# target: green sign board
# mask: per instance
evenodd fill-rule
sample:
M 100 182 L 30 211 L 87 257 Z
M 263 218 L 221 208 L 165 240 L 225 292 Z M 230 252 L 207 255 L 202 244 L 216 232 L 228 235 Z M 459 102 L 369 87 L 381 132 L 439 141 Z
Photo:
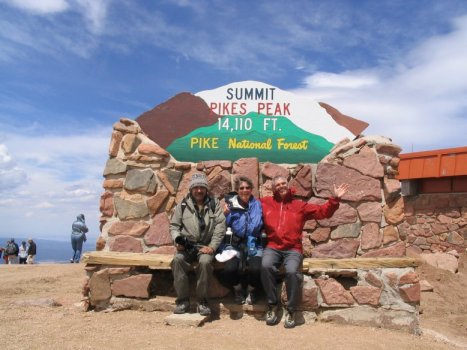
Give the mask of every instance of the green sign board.
M 354 138 L 356 128 L 359 132 L 369 125 L 341 114 L 333 108 L 305 97 L 295 95 L 264 83 L 253 81 L 245 81 L 230 84 L 213 90 L 203 91 L 193 95 L 185 93 L 180 94 L 140 116 L 137 120 L 145 131 L 155 142 L 164 147 L 179 161 L 226 160 L 235 160 L 246 157 L 256 157 L 260 161 L 268 161 L 276 163 L 315 163 L 327 155 L 336 142 L 344 138 Z

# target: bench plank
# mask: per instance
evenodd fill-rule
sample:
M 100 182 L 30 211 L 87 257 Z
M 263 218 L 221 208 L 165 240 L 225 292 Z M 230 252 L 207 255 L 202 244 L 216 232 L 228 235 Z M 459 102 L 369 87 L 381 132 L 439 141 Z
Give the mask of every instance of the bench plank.
M 409 257 L 376 257 L 374 258 L 359 258 L 337 259 L 328 258 L 324 259 L 309 258 L 305 258 L 303 262 L 303 271 L 306 272 L 310 269 L 316 270 L 319 269 L 356 269 L 393 268 L 416 267 L 422 265 L 422 260 Z M 81 261 L 87 264 L 108 265 L 145 266 L 147 266 L 152 269 L 169 269 L 173 256 L 168 254 L 133 253 L 123 252 L 97 251 L 93 251 L 84 253 Z M 216 263 L 216 267 L 222 265 Z

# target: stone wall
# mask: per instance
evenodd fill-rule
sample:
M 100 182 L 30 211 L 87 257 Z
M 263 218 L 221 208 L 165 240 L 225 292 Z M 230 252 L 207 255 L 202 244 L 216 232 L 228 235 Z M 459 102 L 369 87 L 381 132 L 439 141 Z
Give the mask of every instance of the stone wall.
M 332 194 L 334 184 L 348 183 L 350 187 L 336 213 L 330 219 L 307 222 L 304 229 L 303 242 L 305 256 L 319 258 L 386 257 L 403 257 L 406 253 L 407 226 L 402 225 L 404 218 L 404 202 L 400 194 L 400 182 L 396 179 L 400 148 L 388 139 L 380 137 L 362 137 L 353 141 L 344 140 L 335 146 L 329 155 L 318 164 L 285 164 L 261 163 L 255 158 L 245 158 L 234 161 L 205 161 L 197 163 L 181 163 L 143 134 L 138 124 L 130 119 L 122 119 L 114 125 L 109 151 L 109 157 L 104 172 L 104 192 L 101 197 L 101 234 L 96 244 L 96 250 L 167 254 L 174 254 L 174 249 L 169 230 L 169 219 L 176 204 L 180 202 L 188 191 L 189 180 L 193 172 L 202 171 L 207 174 L 211 193 L 219 198 L 230 191 L 235 176 L 244 175 L 250 177 L 255 185 L 254 196 L 261 197 L 271 195 L 271 178 L 279 174 L 288 178 L 298 197 L 314 203 L 322 203 Z M 330 320 L 361 323 L 371 322 L 375 325 L 401 327 L 416 331 L 420 288 L 417 275 L 412 268 L 398 269 L 353 270 L 307 273 L 304 280 L 302 309 L 314 312 L 316 317 Z M 157 294 L 154 287 L 157 283 L 154 271 L 136 267 L 119 268 L 112 266 L 87 266 L 89 278 L 82 291 L 94 307 L 103 308 L 115 303 L 115 298 L 122 297 L 149 299 Z M 212 289 L 213 297 L 223 297 L 229 292 L 215 281 Z
M 432 194 L 423 194 L 415 196 L 404 197 L 404 203 L 405 221 L 398 226 L 400 235 L 406 240 L 411 253 L 421 254 L 424 253 L 439 253 L 448 252 L 454 250 L 460 253 L 464 252 L 467 247 L 467 193 L 434 193 Z

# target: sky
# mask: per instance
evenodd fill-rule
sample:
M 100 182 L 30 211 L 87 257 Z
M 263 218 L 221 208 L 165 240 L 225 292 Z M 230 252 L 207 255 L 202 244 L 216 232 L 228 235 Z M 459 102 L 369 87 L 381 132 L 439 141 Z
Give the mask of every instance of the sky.
M 94 240 L 99 234 L 99 203 L 112 126 L 121 116 L 132 119 L 181 92 L 197 92 L 244 80 L 257 80 L 297 94 L 330 104 L 345 114 L 370 123 L 364 135 L 382 135 L 390 138 L 406 152 L 467 146 L 467 0 L 346 0 L 296 1 L 158 0 L 0 0 L 0 237 L 30 237 L 68 241 L 72 222 L 79 213 L 84 213 L 90 230 L 89 237 Z

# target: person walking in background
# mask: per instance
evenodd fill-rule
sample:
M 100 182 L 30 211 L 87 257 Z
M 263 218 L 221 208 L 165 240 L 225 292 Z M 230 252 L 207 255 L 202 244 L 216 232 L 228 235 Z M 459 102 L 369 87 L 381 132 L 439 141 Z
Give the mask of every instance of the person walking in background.
M 26 264 L 28 254 L 27 253 L 26 241 L 22 241 L 20 246 L 19 247 L 18 258 L 19 256 L 19 264 Z
M 253 183 L 248 177 L 240 176 L 235 179 L 234 184 L 235 192 L 227 196 L 224 211 L 226 218 L 226 226 L 232 229 L 233 234 L 226 235 L 226 244 L 225 249 L 229 249 L 233 248 L 238 251 L 238 255 L 224 262 L 224 268 L 216 273 L 221 283 L 234 290 L 234 300 L 236 304 L 244 304 L 242 303 L 254 304 L 259 292 L 262 288 L 260 276 L 263 247 L 261 243 L 261 232 L 263 225 L 261 203 L 252 195 Z
M 78 214 L 76 221 L 74 221 L 72 225 L 71 242 L 72 247 L 73 251 L 73 255 L 71 259 L 70 258 L 70 263 L 79 263 L 81 255 L 83 243 L 86 241 L 86 233 L 89 231 L 85 223 L 85 218 L 84 214 Z
M 17 244 L 15 243 L 14 238 L 11 238 L 6 248 L 6 252 L 8 255 L 8 264 L 17 264 L 18 262 L 18 256 L 19 248 Z
M 264 228 L 267 235 L 268 243 L 263 253 L 261 275 L 262 283 L 267 295 L 268 309 L 265 322 L 269 325 L 274 325 L 279 321 L 278 314 L 278 279 L 280 266 L 284 265 L 285 275 L 285 283 L 287 296 L 286 315 L 284 323 L 285 328 L 295 328 L 295 318 L 294 314 L 297 308 L 300 294 L 300 283 L 302 276 L 300 269 L 303 257 L 302 252 L 302 233 L 305 222 L 311 219 L 323 219 L 331 217 L 339 207 L 340 198 L 348 191 L 348 184 L 343 184 L 338 187 L 334 186 L 334 195 L 324 205 L 318 205 L 295 199 L 285 177 L 277 176 L 272 179 L 273 196 L 261 198 L 263 212 Z
M 8 264 L 8 256 L 7 249 L 6 249 L 8 246 L 10 242 L 11 241 L 7 240 L 6 243 L 5 247 L 3 247 L 1 248 L 3 252 L 3 257 L 5 265 L 6 264 Z
M 30 264 L 34 264 L 35 256 L 37 254 L 37 250 L 36 243 L 30 238 L 28 239 L 27 259 L 27 263 Z

